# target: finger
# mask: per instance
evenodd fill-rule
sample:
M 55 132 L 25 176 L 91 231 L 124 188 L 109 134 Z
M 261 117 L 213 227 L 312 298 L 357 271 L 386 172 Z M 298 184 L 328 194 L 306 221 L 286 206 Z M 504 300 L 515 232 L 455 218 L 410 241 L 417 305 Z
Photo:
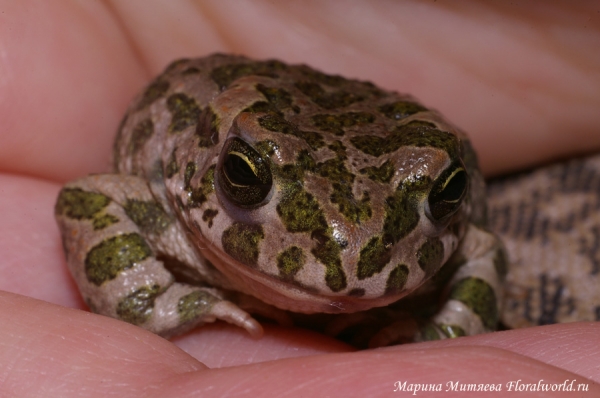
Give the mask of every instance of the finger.
M 1 395 L 14 397 L 35 396 L 107 396 L 118 390 L 118 396 L 140 396 L 152 384 L 181 373 L 196 371 L 205 367 L 164 339 L 131 325 L 108 318 L 53 305 L 40 301 L 8 293 L 0 293 L 0 374 L 2 378 Z
M 326 71 L 372 80 L 384 87 L 414 93 L 426 104 L 437 108 L 470 133 L 481 156 L 485 172 L 493 173 L 600 146 L 600 135 L 594 133 L 600 117 L 598 113 L 600 78 L 592 72 L 598 69 L 600 55 L 587 49 L 594 47 L 599 29 L 591 6 L 573 7 L 569 2 L 533 3 L 517 7 L 463 3 L 452 8 L 415 2 L 359 2 L 350 7 L 341 3 L 246 3 L 220 1 L 191 6 L 159 2 L 135 6 L 134 2 L 116 3 L 110 8 L 101 3 L 45 4 L 38 15 L 41 21 L 24 22 L 32 14 L 20 3 L 11 3 L 4 15 L 6 64 L 8 85 L 0 100 L 10 135 L 0 157 L 4 168 L 63 180 L 87 172 L 107 169 L 110 144 L 120 116 L 132 95 L 173 57 L 205 54 L 216 50 L 241 52 L 258 57 L 275 57 L 294 62 L 308 62 Z M 564 34 L 551 35 L 546 32 L 558 26 Z M 48 143 L 59 144 L 64 149 L 56 150 Z M 40 88 L 39 96 L 27 95 Z
M 561 367 L 567 361 L 575 359 L 566 349 L 555 359 L 559 364 L 549 364 L 509 350 L 475 345 L 463 346 L 442 346 L 438 344 L 423 345 L 419 344 L 363 352 L 296 358 L 259 364 L 178 375 L 158 390 L 159 394 L 185 396 L 193 391 L 204 396 L 222 396 L 228 394 L 239 396 L 276 396 L 291 395 L 320 396 L 388 396 L 395 391 L 399 393 L 412 394 L 416 388 L 432 388 L 449 397 L 465 397 L 465 391 L 494 391 L 502 396 L 528 385 L 529 392 L 540 384 L 547 384 L 543 388 L 560 388 L 563 383 L 592 396 L 600 392 L 597 373 L 597 359 L 589 358 L 596 363 L 588 369 L 596 380 L 581 374 L 565 370 Z M 547 390 L 533 391 L 530 396 L 547 396 Z M 548 333 L 543 343 L 551 345 L 556 341 Z M 574 335 L 575 345 L 580 345 L 585 342 Z M 552 392 L 553 396 L 562 396 L 560 392 Z M 565 397 L 573 392 L 564 392 Z M 427 394 L 417 391 L 416 395 Z
M 0 318 L 12 320 L 0 323 L 0 372 L 3 381 L 2 392 L 9 396 L 80 396 L 91 391 L 98 396 L 114 395 L 123 396 L 225 396 L 279 396 L 284 395 L 329 396 L 379 396 L 388 395 L 405 381 L 409 384 L 439 385 L 445 392 L 451 383 L 486 385 L 506 391 L 509 383 L 535 384 L 541 381 L 558 384 L 576 379 L 577 384 L 587 384 L 589 396 L 600 393 L 600 387 L 583 376 L 505 349 L 472 345 L 451 347 L 433 343 L 404 346 L 363 352 L 302 357 L 220 369 L 209 370 L 165 340 L 133 326 L 107 318 L 63 308 L 20 296 L 4 293 L 0 297 Z M 553 333 L 544 333 L 539 343 L 548 346 L 557 343 Z M 564 363 L 573 357 L 566 349 L 556 357 L 557 362 Z M 576 333 L 570 336 L 580 346 L 588 336 Z M 448 391 L 448 396 L 461 396 L 465 391 Z M 495 332 L 490 338 L 504 334 Z M 523 330 L 511 333 L 527 333 Z M 589 358 L 597 361 L 597 355 Z
M 333 338 L 314 332 L 297 328 L 287 328 L 263 323 L 265 334 L 260 340 L 253 339 L 241 330 L 220 322 L 215 324 L 205 325 L 185 335 L 172 339 L 172 342 L 189 354 L 211 368 L 222 368 L 283 359 L 333 353 L 350 352 L 355 351 L 355 349 Z
M 600 100 L 600 53 L 588 50 L 598 46 L 600 23 L 593 2 L 581 2 L 575 6 L 570 1 L 530 2 L 521 4 L 464 2 L 447 5 L 436 3 L 383 1 L 375 2 L 277 2 L 263 1 L 245 2 L 216 0 L 200 2 L 181 7 L 158 1 L 139 13 L 141 2 L 113 2 L 116 11 L 143 55 L 156 73 L 173 58 L 216 51 L 230 51 L 260 58 L 272 57 L 295 63 L 308 63 L 327 72 L 370 80 L 384 88 L 412 93 L 426 105 L 436 108 L 469 133 L 479 153 L 484 171 L 490 174 L 535 164 L 548 159 L 600 148 L 600 136 L 597 132 L 600 116 L 597 110 Z
M 452 339 L 436 342 L 435 346 L 454 347 L 490 346 L 513 352 L 566 370 L 585 378 L 600 382 L 600 375 L 597 370 L 600 353 L 600 322 L 575 322 L 569 323 L 541 326 L 474 336 L 467 338 Z M 420 346 L 428 347 L 429 342 Z
M 0 170 L 62 180 L 91 172 L 106 170 L 114 133 L 127 104 L 136 90 L 148 79 L 114 18 L 101 2 L 50 2 L 38 1 L 35 5 L 12 1 L 2 1 L 0 17 L 0 52 L 2 56 L 0 86 L 0 117 L 2 121 L 0 153 Z
M 19 177 L 7 174 L 0 174 L 0 184 L 2 191 L 0 198 L 0 255 L 2 259 L 0 263 L 0 290 L 12 292 L 71 307 L 84 308 L 83 304 L 66 267 L 59 233 L 53 214 L 54 205 L 60 186 L 35 178 Z

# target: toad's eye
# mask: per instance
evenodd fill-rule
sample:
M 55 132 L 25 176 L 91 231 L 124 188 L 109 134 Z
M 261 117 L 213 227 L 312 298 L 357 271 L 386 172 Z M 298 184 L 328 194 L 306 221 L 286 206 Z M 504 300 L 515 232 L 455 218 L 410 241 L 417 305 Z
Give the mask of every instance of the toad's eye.
M 225 143 L 219 164 L 218 177 L 219 185 L 227 198 L 237 205 L 248 208 L 257 207 L 263 204 L 266 198 L 271 191 L 272 185 L 272 176 L 268 161 L 261 156 L 260 153 L 247 143 L 239 138 L 233 137 Z
M 428 198 L 430 216 L 435 221 L 439 221 L 453 214 L 457 211 L 466 195 L 468 188 L 469 178 L 462 164 L 453 164 L 438 177 L 433 186 Z

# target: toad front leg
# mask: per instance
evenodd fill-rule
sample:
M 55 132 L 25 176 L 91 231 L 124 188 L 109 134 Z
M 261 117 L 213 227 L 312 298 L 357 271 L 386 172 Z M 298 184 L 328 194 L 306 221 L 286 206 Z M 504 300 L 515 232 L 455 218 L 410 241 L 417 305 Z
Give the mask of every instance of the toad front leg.
M 452 278 L 448 286 L 449 290 L 445 303 L 439 313 L 434 317 L 433 322 L 437 327 L 434 335 L 425 334 L 422 339 L 427 340 L 449 337 L 456 337 L 491 332 L 496 330 L 499 321 L 501 305 L 503 297 L 503 284 L 507 271 L 507 257 L 503 246 L 497 237 L 490 233 L 471 225 L 468 229 L 465 237 L 455 256 L 464 262 Z
M 106 174 L 90 176 L 67 184 L 60 193 L 55 209 L 55 214 L 61 229 L 67 261 L 72 274 L 88 306 L 95 312 L 117 318 L 143 327 L 153 332 L 167 337 L 179 334 L 200 324 L 220 319 L 246 329 L 254 338 L 262 335 L 262 327 L 246 312 L 225 298 L 226 292 L 218 289 L 177 282 L 170 270 L 180 264 L 188 265 L 180 268 L 193 269 L 193 277 L 209 286 L 218 285 L 220 274 L 189 245 L 185 233 L 173 214 L 155 198 L 144 180 L 134 176 Z
M 461 244 L 445 267 L 454 268 L 453 263 L 459 266 L 447 285 L 443 296 L 444 300 L 440 310 L 426 325 L 422 326 L 413 338 L 417 341 L 434 340 L 486 333 L 496 330 L 499 319 L 501 304 L 503 296 L 503 283 L 507 269 L 507 258 L 502 244 L 496 236 L 473 225 L 470 225 Z M 390 325 L 384 328 L 371 339 L 370 346 L 385 346 L 406 337 L 406 320 Z

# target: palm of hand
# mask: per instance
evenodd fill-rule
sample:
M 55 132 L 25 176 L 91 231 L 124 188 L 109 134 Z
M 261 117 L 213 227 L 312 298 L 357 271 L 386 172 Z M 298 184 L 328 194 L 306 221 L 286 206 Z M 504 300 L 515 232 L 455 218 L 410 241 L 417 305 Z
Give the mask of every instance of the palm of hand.
M 509 34 L 521 22 L 506 9 L 430 9 L 388 3 L 385 9 L 366 4 L 305 7 L 247 4 L 237 11 L 238 20 L 232 25 L 226 3 L 206 2 L 191 11 L 180 5 L 167 9 L 129 9 L 129 3 L 99 4 L 44 3 L 34 12 L 20 3 L 6 2 L 0 25 L 4 37 L 0 102 L 3 124 L 0 157 L 3 166 L 0 247 L 2 253 L 0 289 L 20 295 L 2 292 L 0 370 L 3 390 L 12 395 L 42 394 L 77 395 L 82 391 L 139 395 L 139 391 L 156 391 L 157 396 L 183 395 L 193 390 L 220 396 L 232 392 L 271 395 L 294 392 L 339 395 L 361 391 L 362 395 L 388 395 L 396 381 L 444 384 L 449 381 L 502 384 L 521 378 L 525 383 L 600 380 L 594 370 L 598 368 L 599 326 L 595 324 L 556 325 L 440 342 L 357 352 L 331 339 L 303 331 L 269 327 L 263 340 L 254 341 L 239 330 L 216 324 L 170 342 L 122 322 L 60 307 L 85 308 L 68 276 L 51 210 L 62 181 L 88 173 L 106 170 L 113 134 L 130 97 L 175 57 L 219 51 L 245 52 L 255 57 L 277 57 L 293 62 L 308 62 L 324 70 L 369 79 L 384 87 L 413 93 L 425 103 L 436 107 L 472 134 L 485 170 L 492 173 L 600 145 L 600 135 L 588 135 L 600 122 L 597 110 L 600 80 L 589 75 L 589 64 L 600 61 L 584 49 L 598 38 L 598 26 L 584 28 L 585 10 L 561 10 L 562 20 L 535 21 L 544 27 L 552 24 L 582 31 L 579 44 L 544 42 L 535 29 L 524 31 L 525 41 Z M 428 30 L 433 22 L 442 32 L 447 28 L 459 43 L 470 35 L 460 29 L 494 17 L 499 19 L 495 34 L 481 26 L 480 33 L 507 53 L 488 52 L 483 48 L 442 48 L 441 36 Z M 313 17 L 327 14 L 340 15 L 347 25 L 315 24 Z M 283 24 L 289 26 L 276 43 L 267 43 L 262 34 Z M 461 87 L 472 88 L 462 104 L 454 100 Z M 407 15 L 417 15 L 430 23 L 401 20 Z M 507 58 L 521 63 L 519 68 L 502 67 Z M 209 371 L 198 361 L 223 369 Z M 536 10 L 520 10 L 523 18 Z M 39 302 L 25 296 L 38 298 L 58 305 Z M 310 55 L 300 50 L 310 43 Z M 419 81 L 416 71 L 429 75 Z M 565 78 L 561 82 L 551 78 L 557 74 Z M 560 48 L 570 48 L 569 59 Z M 444 37 L 444 43 L 453 43 L 452 37 Z

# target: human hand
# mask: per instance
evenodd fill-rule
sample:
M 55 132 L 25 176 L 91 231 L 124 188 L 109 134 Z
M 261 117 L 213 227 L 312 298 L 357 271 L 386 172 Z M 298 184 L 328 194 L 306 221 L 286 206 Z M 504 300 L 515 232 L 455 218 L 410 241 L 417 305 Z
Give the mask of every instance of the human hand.
M 188 356 L 171 343 L 135 327 L 107 318 L 62 307 L 85 308 L 67 272 L 52 211 L 61 183 L 74 177 L 106 170 L 115 130 L 131 97 L 172 59 L 184 56 L 200 56 L 215 51 L 244 53 L 255 58 L 278 58 L 290 62 L 305 62 L 325 71 L 370 80 L 387 89 L 410 92 L 427 105 L 435 107 L 470 134 L 485 170 L 489 174 L 600 146 L 599 121 L 600 85 L 598 52 L 599 32 L 597 10 L 564 2 L 511 6 L 486 6 L 478 3 L 426 4 L 419 2 L 289 3 L 207 1 L 195 3 L 77 2 L 40 2 L 34 6 L 18 1 L 0 1 L 0 110 L 3 122 L 0 154 L 2 197 L 0 289 L 11 292 L 0 295 L 0 391 L 10 396 L 133 395 L 182 396 L 201 390 L 203 396 L 232 394 L 383 395 L 393 391 L 395 381 L 444 384 L 449 381 L 503 384 L 520 378 L 525 382 L 598 379 L 598 324 L 556 325 L 447 341 L 356 352 L 334 340 L 305 331 L 270 327 L 259 342 L 226 325 L 213 325 L 174 340 L 192 356 Z M 207 371 L 199 361 L 223 369 Z M 256 363 L 231 369 L 226 366 Z M 26 296 L 56 304 L 41 303 Z

